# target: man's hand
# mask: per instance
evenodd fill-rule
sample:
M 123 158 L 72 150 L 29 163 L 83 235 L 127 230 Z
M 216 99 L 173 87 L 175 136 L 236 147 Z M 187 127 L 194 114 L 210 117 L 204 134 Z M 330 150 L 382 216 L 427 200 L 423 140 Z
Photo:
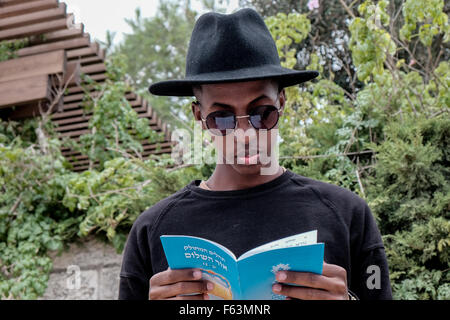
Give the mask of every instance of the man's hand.
M 149 300 L 165 299 L 172 300 L 205 300 L 209 299 L 207 292 L 212 290 L 215 286 L 212 282 L 201 280 L 201 273 L 200 269 L 181 269 L 173 270 L 169 268 L 167 270 L 156 274 L 151 277 L 150 282 Z
M 328 264 L 324 262 L 322 275 L 304 272 L 284 271 L 277 272 L 276 279 L 279 283 L 278 284 L 274 284 L 272 288 L 274 293 L 284 295 L 289 299 L 293 298 L 305 300 L 347 300 L 349 299 L 347 287 L 347 277 L 346 270 L 338 265 Z M 305 287 L 299 287 L 288 285 L 288 283 L 304 286 Z

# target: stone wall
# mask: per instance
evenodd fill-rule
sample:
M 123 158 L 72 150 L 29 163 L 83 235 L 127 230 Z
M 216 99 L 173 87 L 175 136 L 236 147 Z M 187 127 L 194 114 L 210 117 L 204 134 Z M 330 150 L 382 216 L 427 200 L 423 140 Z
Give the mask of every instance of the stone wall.
M 98 240 L 93 237 L 89 237 L 77 243 L 71 244 L 69 249 L 58 256 L 56 253 L 51 254 L 53 261 L 53 269 L 50 275 L 47 289 L 44 296 L 39 299 L 46 300 L 114 300 L 118 299 L 119 280 L 120 267 L 121 268 L 122 255 L 117 254 L 113 247 Z

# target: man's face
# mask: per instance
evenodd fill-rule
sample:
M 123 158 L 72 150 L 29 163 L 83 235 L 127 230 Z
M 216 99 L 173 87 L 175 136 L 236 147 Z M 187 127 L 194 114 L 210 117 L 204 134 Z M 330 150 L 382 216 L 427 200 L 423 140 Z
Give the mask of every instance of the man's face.
M 284 89 L 279 93 L 277 84 L 270 80 L 257 80 L 257 81 L 211 84 L 206 84 L 194 89 L 194 93 L 200 105 L 192 103 L 192 110 L 197 121 L 201 121 L 201 118 L 205 119 L 211 113 L 217 111 L 226 111 L 234 113 L 237 116 L 245 116 L 251 113 L 256 108 L 266 105 L 272 105 L 280 109 L 279 116 L 283 115 L 282 114 L 285 102 L 285 94 Z M 273 160 L 270 164 L 266 159 L 271 156 L 272 144 L 277 141 L 278 122 L 271 130 L 255 130 L 253 126 L 249 123 L 249 117 L 236 119 L 237 123 L 235 130 L 225 136 L 212 136 L 216 147 L 216 152 L 221 156 L 223 164 L 229 165 L 235 170 L 242 174 L 256 174 L 261 172 L 261 168 L 273 166 Z M 202 129 L 207 130 L 206 124 L 202 120 Z

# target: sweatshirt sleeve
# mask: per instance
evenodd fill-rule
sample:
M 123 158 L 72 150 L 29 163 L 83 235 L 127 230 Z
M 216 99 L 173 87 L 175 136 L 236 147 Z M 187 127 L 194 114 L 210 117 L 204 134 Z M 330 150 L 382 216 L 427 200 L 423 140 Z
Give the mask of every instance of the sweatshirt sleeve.
M 144 221 L 140 216 L 133 225 L 130 232 L 125 246 L 120 274 L 119 291 L 119 300 L 148 300 L 149 290 L 149 281 L 152 275 L 152 271 L 148 239 L 148 229 Z
M 377 247 L 373 249 L 362 253 L 359 258 L 360 262 L 357 269 L 352 274 L 352 285 L 349 289 L 357 295 L 360 300 L 392 300 L 392 295 L 388 267 L 384 248 L 380 247 Z
M 374 217 L 366 201 L 351 191 L 344 188 L 328 184 L 317 182 L 313 182 L 318 189 L 317 194 L 321 194 L 323 200 L 336 214 L 342 220 L 342 227 L 348 228 L 349 236 L 350 258 L 350 265 L 348 281 L 349 290 L 362 300 L 381 300 L 392 299 L 392 291 L 390 283 L 388 264 L 382 239 L 381 234 L 377 225 Z
M 354 215 L 353 220 L 350 227 L 352 247 L 352 264 L 351 285 L 350 290 L 356 294 L 362 300 L 383 300 L 392 299 L 392 295 L 387 258 L 379 229 L 369 207 L 366 202 L 361 199 L 358 213 Z
M 131 276 L 122 276 L 121 274 L 119 285 L 119 295 L 118 300 L 148 300 L 149 288 L 148 282 L 142 281 L 141 279 Z

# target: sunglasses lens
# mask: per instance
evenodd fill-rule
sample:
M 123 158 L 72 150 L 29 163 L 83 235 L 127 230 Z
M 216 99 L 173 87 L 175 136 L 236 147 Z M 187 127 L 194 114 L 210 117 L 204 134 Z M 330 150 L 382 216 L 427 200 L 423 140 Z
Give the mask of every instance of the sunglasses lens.
M 252 110 L 250 117 L 250 120 L 255 129 L 265 129 L 270 130 L 275 126 L 278 121 L 278 109 L 274 106 L 261 106 Z
M 206 119 L 206 123 L 208 128 L 214 135 L 226 135 L 226 129 L 233 130 L 235 127 L 235 121 L 234 114 L 230 112 L 226 112 L 218 111 L 219 112 L 214 112 L 208 115 Z

